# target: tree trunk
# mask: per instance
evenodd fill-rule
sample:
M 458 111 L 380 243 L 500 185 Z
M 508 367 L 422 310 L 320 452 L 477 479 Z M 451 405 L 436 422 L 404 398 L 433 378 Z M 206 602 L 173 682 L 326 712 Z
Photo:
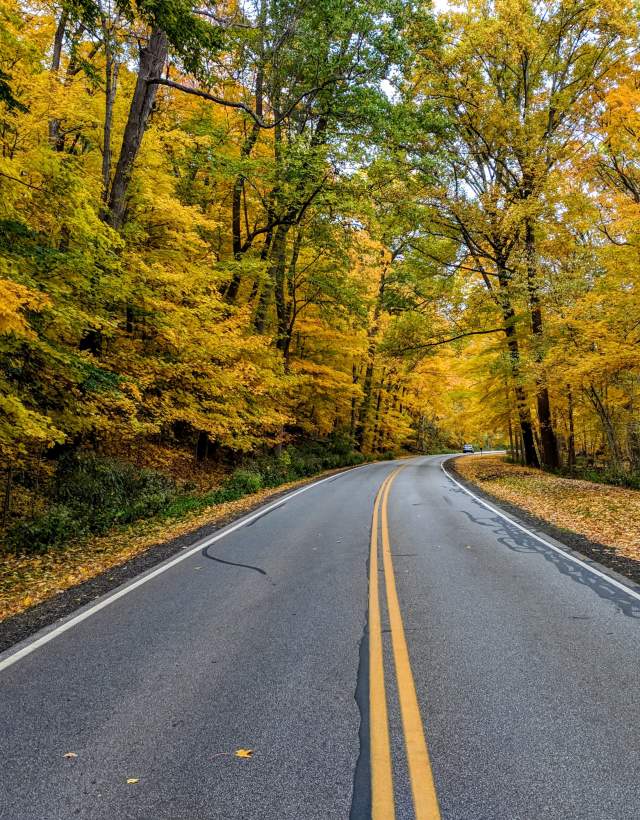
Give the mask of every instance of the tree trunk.
M 51 68 L 51 74 L 53 82 L 57 82 L 61 61 L 62 48 L 68 19 L 68 14 L 66 10 L 62 10 L 54 37 L 53 50 Z M 52 146 L 56 147 L 58 141 L 60 126 L 60 118 L 50 118 L 48 125 L 48 131 L 49 141 Z
M 267 310 L 272 289 L 275 295 L 277 322 L 277 347 L 282 350 L 280 343 L 281 333 L 286 336 L 286 297 L 284 285 L 286 262 L 286 242 L 290 225 L 279 225 L 275 233 L 271 248 L 270 261 L 267 273 L 267 280 L 263 285 L 254 319 L 255 329 L 259 332 L 263 332 L 265 327 Z
M 504 328 L 510 360 L 511 373 L 513 378 L 516 406 L 524 451 L 525 462 L 527 466 L 540 467 L 535 447 L 531 417 L 526 391 L 522 383 L 519 344 L 515 324 L 515 314 L 508 291 L 509 279 L 506 267 L 498 266 L 498 279 L 500 287 L 500 304 L 502 309 L 504 324 Z
M 571 385 L 567 385 L 567 400 L 568 418 L 569 432 L 568 441 L 567 464 L 570 471 L 573 472 L 576 464 L 575 441 L 574 415 L 573 400 Z
M 586 392 L 593 405 L 600 420 L 604 431 L 611 457 L 614 470 L 618 471 L 621 467 L 622 455 L 611 416 L 608 409 L 603 402 L 595 386 L 591 385 Z
M 111 157 L 112 153 L 111 142 L 113 115 L 117 85 L 118 65 L 115 59 L 110 29 L 107 23 L 103 18 L 103 35 L 105 46 L 105 105 L 102 164 L 102 199 L 105 204 L 109 200 L 111 168 Z
M 202 462 L 207 458 L 209 446 L 209 440 L 208 433 L 204 431 L 200 431 L 196 442 L 195 457 L 197 462 Z
M 356 424 L 357 416 L 356 412 L 357 402 L 357 398 L 355 392 L 351 399 L 350 420 L 349 433 L 352 441 L 355 441 Z M 360 370 L 355 361 L 352 364 L 352 383 L 354 386 L 359 383 Z
M 2 517 L 2 527 L 6 525 L 10 511 L 11 503 L 12 482 L 13 474 L 12 466 L 8 465 L 6 473 L 5 491 L 4 495 Z
M 534 228 L 532 218 L 528 217 L 525 222 L 525 251 L 527 259 L 527 283 L 529 295 L 531 326 L 533 337 L 534 356 L 537 364 L 541 366 L 544 358 L 543 347 L 543 320 L 537 282 L 537 259 Z M 543 377 L 539 372 L 536 381 L 536 396 L 537 412 L 540 430 L 541 455 L 544 466 L 556 470 L 559 466 L 559 457 L 557 439 L 553 428 L 551 408 L 548 390 Z
M 269 305 L 272 290 L 271 286 L 271 282 L 267 281 L 263 283 L 263 284 L 259 297 L 253 321 L 256 332 L 263 333 L 265 328 L 267 312 Z
M 272 260 L 269 271 L 269 275 L 274 284 L 274 295 L 276 311 L 277 328 L 276 347 L 283 352 L 287 343 L 287 327 L 288 323 L 287 310 L 286 271 L 286 247 L 289 225 L 279 225 L 273 241 Z
M 138 75 L 118 160 L 110 192 L 108 222 L 116 229 L 121 228 L 125 218 L 127 194 L 135 162 L 155 100 L 158 86 L 151 81 L 160 77 L 168 54 L 168 44 L 166 35 L 156 28 L 151 34 L 148 44 L 141 49 Z
M 362 450 L 365 434 L 365 430 L 371 402 L 372 382 L 377 345 L 376 339 L 386 283 L 387 264 L 383 264 L 380 277 L 379 286 L 372 319 L 367 331 L 368 344 L 367 357 L 367 363 L 363 385 L 363 399 L 359 411 L 355 437 L 358 449 Z
M 285 368 L 285 372 L 289 371 L 291 344 L 296 321 L 299 312 L 298 307 L 296 287 L 297 287 L 296 277 L 297 265 L 302 244 L 303 234 L 302 228 L 298 228 L 293 242 L 293 246 L 286 276 L 289 293 L 289 302 L 285 304 L 283 329 L 279 330 L 278 345 L 283 354 Z

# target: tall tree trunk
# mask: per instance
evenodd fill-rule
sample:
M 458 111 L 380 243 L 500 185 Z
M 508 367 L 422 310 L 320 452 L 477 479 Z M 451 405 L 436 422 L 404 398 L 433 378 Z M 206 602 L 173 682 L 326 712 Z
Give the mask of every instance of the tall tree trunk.
M 6 476 L 4 497 L 2 515 L 2 526 L 6 525 L 10 511 L 11 505 L 12 480 L 13 478 L 13 469 L 10 463 L 6 471 Z
M 368 346 L 367 351 L 367 363 L 363 383 L 363 398 L 360 406 L 355 436 L 357 446 L 360 451 L 363 447 L 366 427 L 371 403 L 372 387 L 372 382 L 377 346 L 377 333 L 386 283 L 387 264 L 383 264 L 380 277 L 379 286 L 372 319 L 367 331 Z
M 612 465 L 617 472 L 620 469 L 622 461 L 622 455 L 611 415 L 594 385 L 590 385 L 586 392 L 601 422 L 604 433 L 606 438 L 612 461 Z
M 373 375 L 374 370 L 376 347 L 375 343 L 370 342 L 368 352 L 368 358 L 363 383 L 363 397 L 359 412 L 355 438 L 358 449 L 362 451 L 364 443 L 365 433 L 371 403 Z
M 260 35 L 258 47 L 258 61 L 256 75 L 255 104 L 255 112 L 261 118 L 263 114 L 265 39 L 265 34 L 267 14 L 267 0 L 261 0 L 257 25 Z M 232 195 L 232 250 L 235 261 L 240 261 L 242 254 L 241 204 L 246 178 L 242 170 L 235 179 Z M 246 137 L 240 155 L 242 160 L 248 159 L 258 139 L 260 128 L 258 123 L 254 122 L 250 131 Z M 235 270 L 226 292 L 226 296 L 231 302 L 236 300 L 241 282 L 240 272 Z
M 510 361 L 511 374 L 513 378 L 516 406 L 524 451 L 525 462 L 527 466 L 540 467 L 536 451 L 530 412 L 526 391 L 522 383 L 520 351 L 515 324 L 516 317 L 509 293 L 509 277 L 506 266 L 498 265 L 498 280 L 500 287 L 500 303 L 502 310 L 506 338 Z
M 66 10 L 63 10 L 60 15 L 54 37 L 51 67 L 51 75 L 53 83 L 57 84 L 61 61 L 62 50 L 66 28 L 68 20 L 68 14 Z M 58 141 L 60 126 L 60 119 L 54 117 L 49 120 L 48 127 L 49 142 L 55 148 Z
M 276 346 L 281 352 L 285 349 L 287 342 L 287 303 L 286 280 L 286 244 L 290 225 L 280 225 L 276 230 L 272 251 L 272 260 L 268 273 L 274 284 L 274 294 L 276 311 L 277 329 Z
M 108 222 L 115 228 L 121 228 L 125 218 L 127 194 L 135 162 L 155 100 L 158 86 L 152 81 L 160 77 L 168 54 L 168 44 L 166 35 L 156 28 L 151 33 L 148 44 L 140 50 L 139 69 L 134 92 L 124 133 L 119 157 L 110 191 Z
M 269 281 L 265 281 L 260 292 L 256 309 L 253 320 L 255 330 L 259 333 L 263 333 L 265 328 L 267 313 L 272 292 L 272 283 Z
M 102 28 L 105 47 L 105 105 L 102 164 L 102 201 L 107 203 L 109 196 L 111 169 L 111 159 L 112 153 L 111 142 L 113 115 L 117 87 L 118 65 L 115 59 L 111 30 L 105 18 L 103 18 Z
M 263 285 L 254 319 L 255 329 L 259 332 L 263 332 L 265 327 L 267 310 L 271 293 L 275 293 L 278 330 L 277 344 L 279 342 L 281 327 L 281 323 L 286 316 L 286 310 L 284 286 L 284 282 L 286 263 L 286 242 L 290 225 L 279 225 L 274 236 L 271 248 L 267 279 Z
M 285 303 L 283 316 L 278 318 L 278 347 L 283 353 L 285 372 L 289 372 L 289 365 L 292 339 L 298 312 L 296 271 L 303 238 L 303 229 L 299 227 L 296 232 L 286 275 L 286 283 L 289 293 L 288 303 L 285 294 Z
M 357 398 L 355 394 L 354 394 L 351 399 L 350 418 L 349 433 L 352 440 L 354 440 L 356 428 L 356 424 L 357 414 L 356 416 Z M 355 361 L 352 364 L 352 383 L 355 387 L 359 380 L 359 369 Z
M 234 260 L 238 263 L 242 257 L 242 198 L 246 179 L 245 175 L 242 171 L 235 179 L 232 194 L 232 217 L 231 221 L 232 233 L 232 249 Z M 258 124 L 254 123 L 242 147 L 240 156 L 242 160 L 246 160 L 250 155 L 258 139 L 260 128 Z M 256 82 L 256 90 L 255 109 L 258 116 L 262 116 L 263 110 L 263 68 L 261 64 L 258 71 Z M 235 270 L 225 294 L 226 298 L 233 303 L 237 297 L 241 282 L 241 275 L 239 270 Z
M 567 386 L 567 399 L 568 421 L 569 430 L 568 441 L 567 464 L 570 471 L 573 472 L 576 464 L 575 441 L 574 414 L 572 389 L 570 383 Z
M 544 358 L 543 347 L 543 321 L 537 279 L 537 258 L 535 234 L 532 216 L 525 219 L 525 250 L 527 261 L 527 281 L 534 352 L 536 364 L 541 367 Z M 559 466 L 559 457 L 557 439 L 553 428 L 551 406 L 548 389 L 543 376 L 539 373 L 536 380 L 536 396 L 537 412 L 540 430 L 541 455 L 544 466 L 556 470 Z

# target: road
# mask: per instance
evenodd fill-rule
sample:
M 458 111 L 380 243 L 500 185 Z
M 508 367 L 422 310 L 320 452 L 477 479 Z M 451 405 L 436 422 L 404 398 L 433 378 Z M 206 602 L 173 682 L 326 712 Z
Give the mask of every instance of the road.
M 460 820 L 538 818 L 636 819 L 640 817 L 640 594 L 565 554 L 550 538 L 545 544 L 472 498 L 441 470 L 442 457 L 422 457 L 413 460 L 374 464 L 334 476 L 275 502 L 91 606 L 71 620 L 0 656 L 0 817 L 15 820 L 143 818 L 147 820 L 368 818 L 455 818 Z M 235 756 L 238 749 L 254 750 L 249 759 Z

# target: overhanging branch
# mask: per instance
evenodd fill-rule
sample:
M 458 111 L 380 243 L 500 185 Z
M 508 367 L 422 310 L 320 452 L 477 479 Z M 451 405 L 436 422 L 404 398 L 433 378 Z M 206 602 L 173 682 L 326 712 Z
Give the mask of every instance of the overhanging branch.
M 496 328 L 464 332 L 454 336 L 447 338 L 405 347 L 393 350 L 393 353 L 396 354 L 422 350 L 450 343 L 463 338 L 478 335 L 485 335 L 495 333 L 504 332 L 504 326 Z

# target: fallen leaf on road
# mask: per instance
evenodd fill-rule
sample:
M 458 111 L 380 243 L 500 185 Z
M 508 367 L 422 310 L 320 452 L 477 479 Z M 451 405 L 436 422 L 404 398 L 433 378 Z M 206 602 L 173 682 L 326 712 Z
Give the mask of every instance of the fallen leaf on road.
M 243 758 L 250 758 L 253 756 L 254 750 L 248 749 L 244 749 L 240 748 L 234 752 L 236 757 Z
M 139 782 L 139 778 L 127 778 L 126 782 L 128 783 L 126 784 L 136 784 Z
M 68 752 L 64 754 L 64 758 L 76 758 L 78 757 L 77 753 L 73 752 Z

